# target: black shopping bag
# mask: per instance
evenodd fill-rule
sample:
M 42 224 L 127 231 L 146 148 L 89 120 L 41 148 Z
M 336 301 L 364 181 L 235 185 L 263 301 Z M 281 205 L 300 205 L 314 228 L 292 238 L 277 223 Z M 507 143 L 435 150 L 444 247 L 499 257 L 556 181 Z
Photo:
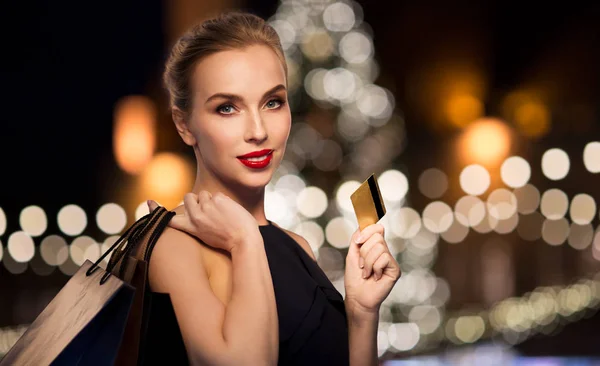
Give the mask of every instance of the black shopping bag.
M 113 365 L 118 352 L 132 303 L 135 289 L 116 276 L 110 276 L 103 268 L 94 266 L 94 270 L 88 271 L 94 265 L 88 259 L 57 294 L 0 362 L 0 366 L 27 365 L 37 366 L 42 365 Z

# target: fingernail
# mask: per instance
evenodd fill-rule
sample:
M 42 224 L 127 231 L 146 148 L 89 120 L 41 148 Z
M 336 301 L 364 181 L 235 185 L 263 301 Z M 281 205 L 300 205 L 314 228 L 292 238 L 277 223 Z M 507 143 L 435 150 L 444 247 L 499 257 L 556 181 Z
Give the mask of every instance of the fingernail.
M 378 281 L 380 277 L 379 278 L 377 274 L 375 274 L 374 277 L 375 277 L 375 281 Z
M 359 268 L 362 268 L 360 269 L 364 268 L 364 260 L 361 256 L 359 259 Z
M 364 268 L 362 272 L 362 277 L 365 278 L 367 278 L 366 271 Z

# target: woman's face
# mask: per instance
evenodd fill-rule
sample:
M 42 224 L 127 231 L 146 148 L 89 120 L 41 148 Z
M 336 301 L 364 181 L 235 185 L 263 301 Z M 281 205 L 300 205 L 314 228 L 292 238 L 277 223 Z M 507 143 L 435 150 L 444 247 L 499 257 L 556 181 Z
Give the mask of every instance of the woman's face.
M 280 59 L 268 46 L 255 45 L 243 49 L 222 51 L 207 57 L 198 63 L 192 79 L 192 88 L 193 108 L 187 126 L 189 133 L 188 137 L 182 135 L 184 141 L 195 148 L 200 174 L 204 177 L 208 174 L 228 184 L 239 185 L 250 188 L 259 188 L 267 185 L 283 157 L 291 126 L 291 113 L 288 105 L 286 75 Z M 247 154 L 261 151 L 273 151 L 270 153 L 251 160 L 240 158 Z

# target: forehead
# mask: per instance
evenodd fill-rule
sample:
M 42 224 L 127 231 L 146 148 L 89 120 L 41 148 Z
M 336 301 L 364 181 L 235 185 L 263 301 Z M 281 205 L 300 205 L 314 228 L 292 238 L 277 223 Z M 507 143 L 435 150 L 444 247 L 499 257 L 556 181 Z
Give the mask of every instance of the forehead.
M 265 45 L 254 45 L 245 48 L 217 52 L 201 60 L 196 66 L 193 78 L 193 90 L 206 98 L 215 93 L 230 93 L 252 98 L 254 94 L 262 96 L 265 91 L 279 84 L 286 85 L 284 68 L 280 60 L 274 51 Z

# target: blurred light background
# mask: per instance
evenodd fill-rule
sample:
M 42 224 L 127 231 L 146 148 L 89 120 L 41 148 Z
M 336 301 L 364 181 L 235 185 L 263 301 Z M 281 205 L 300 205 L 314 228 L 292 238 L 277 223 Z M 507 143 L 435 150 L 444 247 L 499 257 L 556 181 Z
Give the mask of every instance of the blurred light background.
M 194 0 L 136 1 L 7 3 L 2 5 L 2 125 L 0 129 L 0 356 L 7 350 L 86 259 L 95 260 L 116 240 L 123 229 L 147 212 L 145 200 L 151 198 L 170 208 L 178 205 L 194 180 L 193 154 L 182 144 L 172 124 L 160 78 L 168 47 L 189 25 L 229 9 L 243 9 L 264 17 L 278 31 L 289 65 L 290 101 L 295 118 L 285 158 L 266 190 L 267 218 L 306 237 L 331 282 L 343 293 L 344 256 L 356 222 L 349 196 L 371 173 L 376 173 L 387 210 L 383 221 L 389 246 L 404 273 L 382 307 L 378 338 L 379 355 L 385 365 L 448 364 L 499 365 L 593 365 L 592 357 L 600 357 L 600 229 L 599 224 L 600 174 L 600 6 L 578 2 L 533 4 L 511 1 L 471 4 L 444 2 L 313 0 Z

